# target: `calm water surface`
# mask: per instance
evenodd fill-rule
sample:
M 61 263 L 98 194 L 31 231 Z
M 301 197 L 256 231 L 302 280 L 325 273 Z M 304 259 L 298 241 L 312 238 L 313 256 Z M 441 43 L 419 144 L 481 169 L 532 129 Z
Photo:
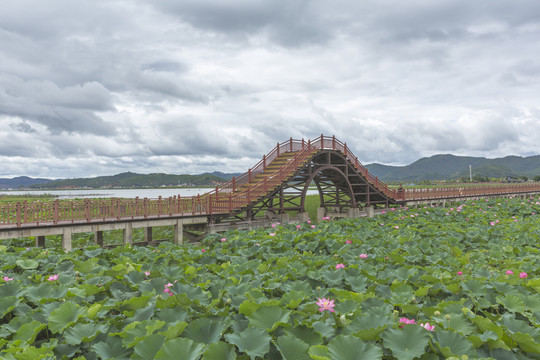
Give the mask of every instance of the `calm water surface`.
M 164 198 L 175 196 L 188 197 L 195 196 L 212 191 L 212 188 L 176 188 L 172 189 L 166 188 L 151 188 L 147 189 L 99 189 L 77 190 L 0 190 L 0 195 L 37 195 L 50 194 L 63 199 L 84 198 L 107 198 L 111 197 L 126 198 L 143 198 L 156 199 L 160 196 Z M 317 190 L 308 190 L 308 194 L 318 194 Z

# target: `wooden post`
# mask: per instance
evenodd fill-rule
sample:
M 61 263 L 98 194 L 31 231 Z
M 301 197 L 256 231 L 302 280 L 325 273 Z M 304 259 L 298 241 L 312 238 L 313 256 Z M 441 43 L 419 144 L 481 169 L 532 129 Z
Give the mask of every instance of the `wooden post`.
M 332 138 L 332 149 L 335 150 L 335 135 L 333 135 Z
M 235 186 L 235 177 L 233 177 L 232 180 L 232 192 L 235 192 L 236 191 Z
M 293 149 L 293 140 L 291 136 L 290 141 L 290 150 L 292 153 Z
M 251 169 L 252 168 L 248 169 L 248 183 L 251 182 Z
M 53 203 L 53 223 L 56 224 L 58 223 L 59 219 L 59 200 L 55 200 Z
M 16 219 L 17 227 L 20 227 L 21 225 L 21 202 L 17 202 L 16 205 Z
M 276 148 L 277 148 L 277 155 L 279 158 L 280 154 L 280 145 L 278 141 Z
M 263 171 L 267 170 L 266 169 L 266 154 L 264 154 L 263 157 Z

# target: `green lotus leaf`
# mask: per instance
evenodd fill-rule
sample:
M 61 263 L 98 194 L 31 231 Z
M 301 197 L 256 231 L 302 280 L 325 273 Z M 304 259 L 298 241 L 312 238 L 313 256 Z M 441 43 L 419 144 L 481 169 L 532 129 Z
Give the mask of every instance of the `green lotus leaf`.
M 64 331 L 63 335 L 65 339 L 68 344 L 76 345 L 80 344 L 84 342 L 89 342 L 95 339 L 95 337 L 101 333 L 107 333 L 109 326 L 105 324 L 77 324 L 69 328 Z
M 463 355 L 472 356 L 476 356 L 476 352 L 472 343 L 468 340 L 462 335 L 456 332 L 450 331 L 440 330 L 435 332 L 435 342 L 438 348 L 444 356 L 448 357 L 455 356 L 460 357 Z
M 49 317 L 48 322 L 48 326 L 52 333 L 60 333 L 69 326 L 73 324 L 87 311 L 86 308 L 80 306 L 72 302 L 64 302 L 56 309 L 52 311 Z
M 381 336 L 384 342 L 384 346 L 390 349 L 396 358 L 406 360 L 410 360 L 423 354 L 429 341 L 428 331 L 421 326 L 413 325 L 405 325 L 403 329 L 387 329 Z
M 197 360 L 201 356 L 204 351 L 205 345 L 195 342 L 190 339 L 182 338 L 177 338 L 166 341 L 161 348 L 155 355 L 154 359 L 158 360 L 161 359 L 165 360 L 170 359 Z
M 139 341 L 137 343 L 134 347 L 134 353 L 131 357 L 131 359 L 139 359 L 141 360 L 154 359 L 156 355 L 161 348 L 165 342 L 166 338 L 164 335 L 158 334 L 153 334 L 145 337 Z
M 20 301 L 18 297 L 16 296 L 7 296 L 0 298 L 0 319 L 13 310 L 18 305 Z
M 280 336 L 277 340 L 277 345 L 284 359 L 285 360 L 310 360 L 308 353 L 309 349 L 309 345 L 304 342 L 293 335 L 288 335 Z
M 528 295 L 523 297 L 522 299 L 524 302 L 527 309 L 533 312 L 540 312 L 540 294 L 530 294 Z
M 122 338 L 115 336 L 109 336 L 106 340 L 92 345 L 92 350 L 102 359 L 107 359 L 128 360 L 133 352 L 133 350 L 126 348 L 122 346 Z
M 310 296 L 311 295 L 307 292 L 303 291 L 292 290 L 283 295 L 281 299 L 282 303 L 286 306 L 291 309 L 296 309 L 304 300 Z
M 380 333 L 386 329 L 388 325 L 392 324 L 392 320 L 387 316 L 375 314 L 369 314 L 354 318 L 349 325 L 345 328 L 344 333 L 345 335 L 349 335 L 353 334 L 363 340 L 374 340 Z
M 265 306 L 260 308 L 247 317 L 248 317 L 250 325 L 271 331 L 275 330 L 278 326 L 286 325 L 289 319 L 290 311 L 284 309 L 280 307 L 272 306 Z
M 356 360 L 360 358 L 364 360 L 378 360 L 382 359 L 382 350 L 378 347 L 372 344 L 368 344 L 364 343 L 359 339 L 353 336 L 345 335 L 339 335 L 332 339 L 327 346 L 330 357 L 333 360 Z
M 198 343 L 208 344 L 216 342 L 220 340 L 221 336 L 226 330 L 229 326 L 228 321 L 224 318 L 214 319 L 204 318 L 200 318 L 193 321 L 185 328 L 183 332 L 183 336 L 192 340 Z
M 316 332 L 323 336 L 325 338 L 331 338 L 335 333 L 334 322 L 329 319 L 325 319 L 327 320 L 320 320 L 313 322 L 312 326 Z
M 12 281 L 10 281 L 0 286 L 0 297 L 17 296 L 19 296 L 23 289 L 18 282 Z
M 525 304 L 521 296 L 515 295 L 510 294 L 503 297 L 499 296 L 496 298 L 497 302 L 498 303 L 504 306 L 505 308 L 514 313 L 519 313 L 524 311 L 525 309 Z
M 321 335 L 312 328 L 305 326 L 295 326 L 286 329 L 287 334 L 293 335 L 301 340 L 311 346 L 318 345 L 323 343 L 323 339 Z
M 39 262 L 33 259 L 20 259 L 20 260 L 15 261 L 16 265 L 25 270 L 30 270 L 37 269 L 39 266 Z
M 226 334 L 225 337 L 228 343 L 232 344 L 238 347 L 240 351 L 245 352 L 253 360 L 258 356 L 263 357 L 270 349 L 270 345 L 271 337 L 266 331 L 260 328 L 250 327 L 239 333 Z
M 316 346 L 311 346 L 308 351 L 309 355 L 310 355 L 311 359 L 318 360 L 331 360 L 329 351 L 327 347 L 323 345 L 314 345 Z
M 209 345 L 202 358 L 202 360 L 236 360 L 237 358 L 236 354 L 235 347 L 225 342 L 219 341 L 220 342 L 212 343 Z
M 475 326 L 471 323 L 470 319 L 463 314 L 457 314 L 453 313 L 449 314 L 450 318 L 446 323 L 449 328 L 459 332 L 466 336 L 470 334 L 475 331 Z
M 34 342 L 38 334 L 45 328 L 46 328 L 47 324 L 39 322 L 34 320 L 29 323 L 26 323 L 21 326 L 14 335 L 12 339 L 14 341 L 20 340 L 21 344 L 28 345 L 32 345 Z

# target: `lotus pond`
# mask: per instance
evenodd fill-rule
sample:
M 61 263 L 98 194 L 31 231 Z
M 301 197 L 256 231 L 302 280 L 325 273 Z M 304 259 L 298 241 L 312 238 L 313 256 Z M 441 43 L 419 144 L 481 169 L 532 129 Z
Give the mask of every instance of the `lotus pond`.
M 49 249 L 0 246 L 0 358 L 5 359 L 273 359 L 299 360 L 400 359 L 540 359 L 540 248 L 540 200 L 531 198 L 526 200 L 510 199 L 473 200 L 447 207 L 422 207 L 415 209 L 390 209 L 384 214 L 373 218 L 330 220 L 317 224 L 281 225 L 249 232 L 234 231 L 208 237 L 199 245 L 176 246 L 164 242 L 158 247 L 120 247 L 108 250 L 94 247 L 63 253 L 61 249 Z

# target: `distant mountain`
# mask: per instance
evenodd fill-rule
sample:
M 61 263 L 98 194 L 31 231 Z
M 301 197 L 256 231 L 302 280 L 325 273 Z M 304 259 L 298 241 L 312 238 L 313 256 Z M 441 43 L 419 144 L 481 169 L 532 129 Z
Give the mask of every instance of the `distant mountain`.
M 240 175 L 242 175 L 242 173 L 225 173 L 217 171 L 216 171 L 209 173 L 204 173 L 200 175 L 210 175 L 225 179 L 230 180 L 232 180 L 233 177 L 237 177 Z
M 378 176 L 381 181 L 409 181 L 432 180 L 449 180 L 469 177 L 469 165 L 471 166 L 473 175 L 491 178 L 521 177 L 520 176 L 532 177 L 540 175 L 540 156 L 523 157 L 515 156 L 509 156 L 502 158 L 489 159 L 482 157 L 469 157 L 446 154 L 444 155 L 436 155 L 429 157 L 420 159 L 409 165 L 405 166 L 388 166 L 376 163 L 365 165 L 373 175 Z
M 54 181 L 50 179 L 40 178 L 33 178 L 25 176 L 19 176 L 21 177 L 9 178 L 0 178 L 0 189 L 13 189 L 26 188 L 32 185 L 37 184 L 43 184 L 48 183 Z
M 210 174 L 192 175 L 173 175 L 160 173 L 150 174 L 140 174 L 129 172 L 123 173 L 111 176 L 103 176 L 91 178 L 80 178 L 59 180 L 43 184 L 37 184 L 32 186 L 32 188 L 41 189 L 84 188 L 121 188 L 144 187 L 179 186 L 215 186 L 228 181 L 227 179 Z

